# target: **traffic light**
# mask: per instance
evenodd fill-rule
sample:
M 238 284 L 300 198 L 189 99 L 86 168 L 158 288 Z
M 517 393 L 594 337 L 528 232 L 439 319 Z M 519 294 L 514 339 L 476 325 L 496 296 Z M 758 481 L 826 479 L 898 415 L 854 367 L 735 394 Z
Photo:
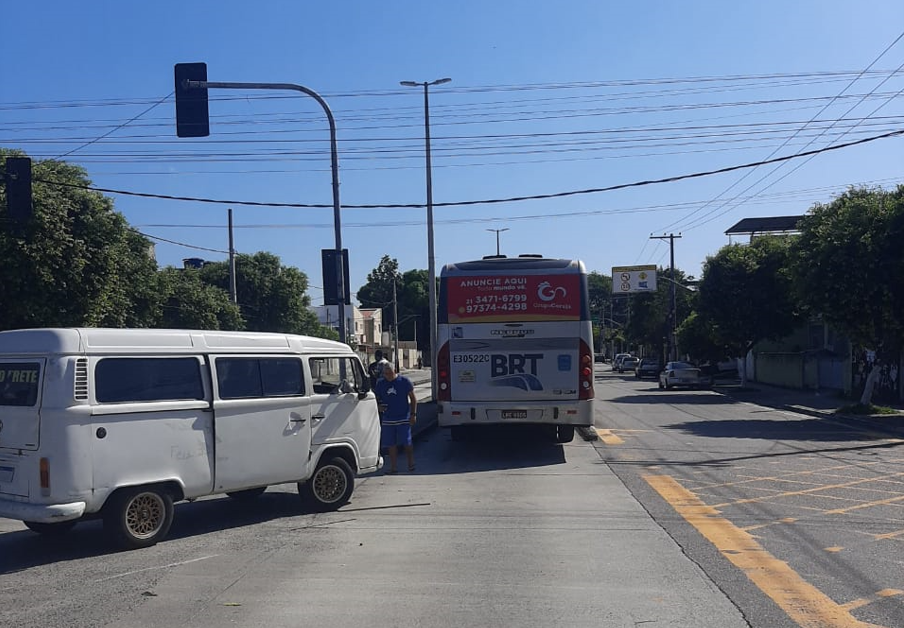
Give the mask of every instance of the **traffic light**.
M 335 249 L 322 249 L 322 266 L 324 301 L 324 305 L 338 305 L 340 302 L 338 295 L 339 291 Z M 349 272 L 348 257 L 348 249 L 342 249 L 342 258 L 344 298 L 343 303 L 350 304 Z
M 187 88 L 187 81 L 207 81 L 207 68 L 206 63 L 183 63 L 175 65 L 175 92 L 177 137 L 209 137 L 209 119 L 208 92 L 207 88 Z
M 32 178 L 31 159 L 27 157 L 7 157 L 5 161 L 5 182 L 8 218 L 14 224 L 24 224 L 33 217 L 32 194 Z

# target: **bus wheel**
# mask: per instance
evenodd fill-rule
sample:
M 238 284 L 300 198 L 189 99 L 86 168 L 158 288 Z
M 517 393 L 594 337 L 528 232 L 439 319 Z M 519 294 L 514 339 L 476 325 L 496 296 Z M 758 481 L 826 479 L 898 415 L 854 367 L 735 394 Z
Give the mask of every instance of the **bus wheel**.
M 78 520 L 70 520 L 66 521 L 50 523 L 23 521 L 24 525 L 31 530 L 44 536 L 52 537 L 61 536 L 72 530 L 76 524 Z
M 567 426 L 561 425 L 557 427 L 557 437 L 556 439 L 558 443 L 567 443 L 572 442 L 574 438 L 575 430 L 574 426 Z
M 112 536 L 119 546 L 125 549 L 136 549 L 154 545 L 166 536 L 173 522 L 174 510 L 172 496 L 162 487 L 138 487 L 123 490 L 115 494 L 104 508 L 104 527 Z
M 238 501 L 249 501 L 253 500 L 261 495 L 266 491 L 266 487 L 259 487 L 255 488 L 230 492 L 226 493 L 229 497 Z
M 349 501 L 354 488 L 354 472 L 346 461 L 342 458 L 337 456 L 324 460 L 322 458 L 312 477 L 306 482 L 298 483 L 298 493 L 318 511 L 326 511 L 335 510 Z

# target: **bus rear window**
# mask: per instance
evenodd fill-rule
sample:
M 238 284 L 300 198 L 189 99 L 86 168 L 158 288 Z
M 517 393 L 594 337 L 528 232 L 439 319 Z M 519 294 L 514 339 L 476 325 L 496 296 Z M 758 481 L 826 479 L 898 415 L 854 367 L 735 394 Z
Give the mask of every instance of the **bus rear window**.
M 0 363 L 0 406 L 34 406 L 37 402 L 40 365 L 36 363 Z

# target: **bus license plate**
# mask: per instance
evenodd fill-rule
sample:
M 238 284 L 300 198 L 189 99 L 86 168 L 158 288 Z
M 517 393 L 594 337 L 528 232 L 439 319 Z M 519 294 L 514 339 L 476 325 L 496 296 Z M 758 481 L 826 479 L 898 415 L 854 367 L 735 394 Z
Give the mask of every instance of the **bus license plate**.
M 501 419 L 527 419 L 527 410 L 501 410 Z

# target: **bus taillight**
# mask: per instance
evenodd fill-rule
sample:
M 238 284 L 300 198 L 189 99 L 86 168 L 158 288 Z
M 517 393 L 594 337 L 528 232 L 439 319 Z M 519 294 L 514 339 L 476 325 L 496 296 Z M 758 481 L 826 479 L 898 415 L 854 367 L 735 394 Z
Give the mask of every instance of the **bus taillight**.
M 449 344 L 445 343 L 440 349 L 437 355 L 437 393 L 438 401 L 451 401 L 451 383 L 450 360 L 450 351 Z
M 593 355 L 589 346 L 584 340 L 581 339 L 579 349 L 580 362 L 579 391 L 579 399 L 590 399 L 594 398 L 593 378 Z

